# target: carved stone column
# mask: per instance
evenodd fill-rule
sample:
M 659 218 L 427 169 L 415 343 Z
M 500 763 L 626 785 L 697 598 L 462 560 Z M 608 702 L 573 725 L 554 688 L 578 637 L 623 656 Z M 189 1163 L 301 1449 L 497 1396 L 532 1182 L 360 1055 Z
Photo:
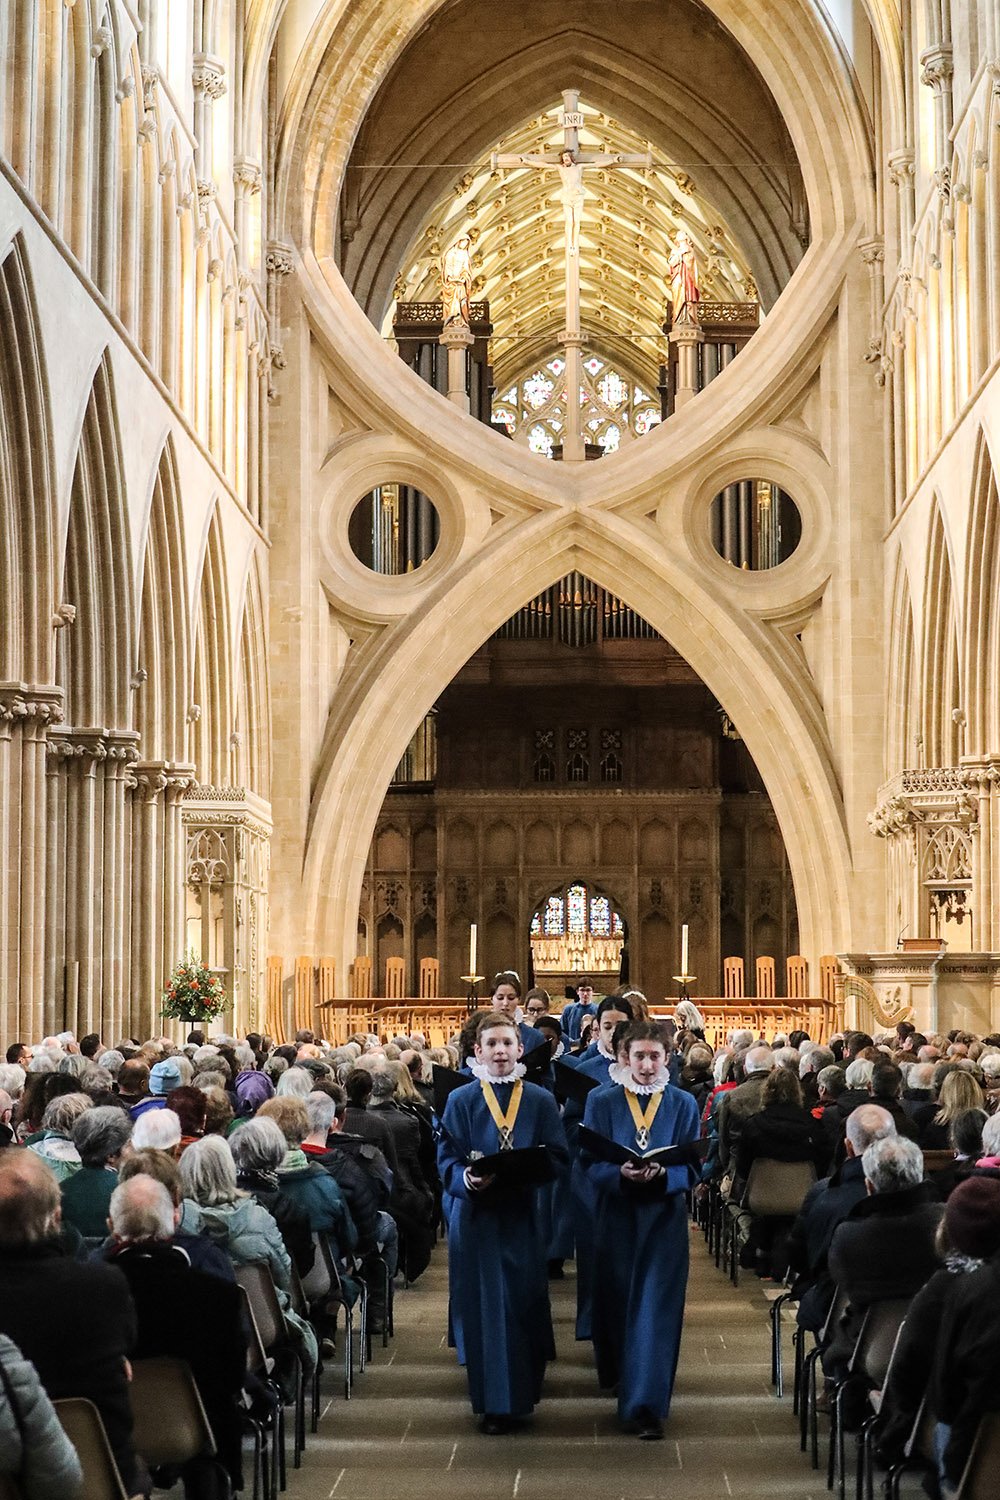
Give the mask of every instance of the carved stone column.
M 466 377 L 467 352 L 476 341 L 470 327 L 460 322 L 454 322 L 445 327 L 439 338 L 439 342 L 447 350 L 448 382 L 447 399 L 467 413 L 471 410 Z
M 2 1026 L 8 1039 L 39 1037 L 43 1022 L 45 927 L 46 820 L 45 815 L 45 762 L 48 727 L 62 716 L 62 691 L 55 687 L 31 687 L 21 683 L 4 683 L 0 685 L 0 980 L 3 984 Z
M 925 50 L 920 56 L 921 82 L 932 89 L 934 100 L 935 169 L 933 176 L 939 194 L 950 208 L 951 189 L 950 140 L 953 113 L 952 84 L 954 69 L 952 46 L 942 42 Z
M 675 410 L 687 404 L 700 390 L 698 370 L 698 347 L 704 340 L 703 332 L 696 321 L 677 323 L 668 334 L 669 341 L 677 346 L 678 353 L 675 398 Z

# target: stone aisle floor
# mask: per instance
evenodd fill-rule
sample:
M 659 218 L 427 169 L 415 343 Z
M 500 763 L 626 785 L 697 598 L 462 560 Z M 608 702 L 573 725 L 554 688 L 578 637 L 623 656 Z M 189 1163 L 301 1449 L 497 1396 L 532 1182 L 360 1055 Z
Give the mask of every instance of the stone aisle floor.
M 289 1469 L 288 1500 L 387 1500 L 565 1500 L 599 1495 L 602 1500 L 657 1500 L 668 1495 L 690 1500 L 740 1499 L 826 1500 L 825 1477 L 811 1470 L 799 1449 L 790 1396 L 776 1400 L 769 1382 L 769 1338 L 765 1298 L 752 1275 L 734 1290 L 706 1255 L 701 1235 L 692 1230 L 692 1263 L 679 1374 L 665 1441 L 646 1444 L 618 1433 L 613 1400 L 597 1394 L 589 1345 L 576 1344 L 572 1335 L 574 1287 L 571 1277 L 552 1285 L 558 1359 L 549 1369 L 543 1400 L 529 1429 L 503 1437 L 485 1438 L 478 1433 L 466 1399 L 464 1375 L 446 1344 L 446 1254 L 443 1244 L 418 1285 L 396 1296 L 396 1337 L 386 1352 L 380 1346 L 348 1405 L 332 1375 L 323 1382 L 333 1394 L 297 1474 Z M 790 1379 L 790 1337 L 785 1331 L 786 1373 Z

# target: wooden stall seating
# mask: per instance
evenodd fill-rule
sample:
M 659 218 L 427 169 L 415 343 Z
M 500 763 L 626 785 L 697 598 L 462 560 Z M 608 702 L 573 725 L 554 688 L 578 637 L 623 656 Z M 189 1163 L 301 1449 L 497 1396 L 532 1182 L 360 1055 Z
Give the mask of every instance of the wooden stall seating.
M 295 961 L 293 991 L 292 1028 L 293 1034 L 300 1030 L 313 1029 L 315 1025 L 314 1004 L 314 995 L 315 981 L 313 960 L 307 957 L 299 957 Z
M 825 955 L 820 957 L 820 992 L 826 1019 L 826 1030 L 824 1040 L 843 1028 L 844 1020 L 842 1000 L 838 998 L 837 983 L 841 973 L 840 964 L 834 955 Z
M 331 957 L 319 958 L 318 965 L 317 988 L 317 1003 L 320 1007 L 336 997 L 336 968 L 334 959 Z
M 723 960 L 723 973 L 724 981 L 723 986 L 725 999 L 742 999 L 745 995 L 745 971 L 743 959 L 738 957 L 730 957 Z
M 440 975 L 440 964 L 436 958 L 422 958 L 419 965 L 419 994 L 421 999 L 438 999 L 439 995 Z
M 385 977 L 385 995 L 388 1000 L 401 1000 L 405 994 L 405 960 L 400 957 L 391 957 L 386 960 Z
M 370 957 L 366 955 L 358 955 L 355 959 L 350 972 L 350 998 L 370 1000 L 372 996 L 372 965 Z
M 277 956 L 268 956 L 266 968 L 266 992 L 264 1026 L 265 1033 L 274 1039 L 276 1044 L 281 1045 L 287 1041 L 287 1034 L 284 1021 L 282 998 L 282 959 Z
M 756 995 L 759 1001 L 773 1002 L 776 994 L 775 981 L 775 965 L 773 957 L 758 957 L 756 961 Z

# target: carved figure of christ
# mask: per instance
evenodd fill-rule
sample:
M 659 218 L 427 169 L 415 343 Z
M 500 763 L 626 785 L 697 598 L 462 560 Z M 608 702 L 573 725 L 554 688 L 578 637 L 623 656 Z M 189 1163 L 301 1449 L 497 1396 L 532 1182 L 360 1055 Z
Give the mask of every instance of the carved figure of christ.
M 579 129 L 586 121 L 579 109 L 577 90 L 565 90 L 563 94 L 564 106 L 561 117 L 564 136 L 563 146 L 558 152 L 530 154 L 492 154 L 491 169 L 525 167 L 558 172 L 560 177 L 559 199 L 564 211 L 566 252 L 565 269 L 565 329 L 561 341 L 565 347 L 567 395 L 563 455 L 564 461 L 583 461 L 585 454 L 579 400 L 582 371 L 580 304 L 579 242 L 582 213 L 586 195 L 583 179 L 584 169 L 590 167 L 652 167 L 652 155 L 582 152 L 579 148 Z

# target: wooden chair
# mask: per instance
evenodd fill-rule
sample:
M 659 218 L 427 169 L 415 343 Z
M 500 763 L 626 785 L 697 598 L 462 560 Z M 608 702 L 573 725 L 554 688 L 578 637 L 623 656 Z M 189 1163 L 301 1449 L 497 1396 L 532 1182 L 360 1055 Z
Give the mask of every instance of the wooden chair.
M 739 957 L 728 957 L 723 960 L 724 998 L 742 1000 L 745 996 L 745 968 L 743 959 Z
M 350 998 L 371 1000 L 372 995 L 372 965 L 371 958 L 367 955 L 358 955 L 355 959 L 350 971 Z
M 420 960 L 419 969 L 419 998 L 425 999 L 439 999 L 440 971 L 440 965 L 437 958 L 425 958 Z
M 284 1412 L 280 1389 L 272 1376 L 273 1362 L 266 1353 L 254 1311 L 245 1287 L 240 1286 L 244 1324 L 247 1334 L 247 1370 L 257 1377 L 266 1394 L 259 1416 L 248 1410 L 243 1420 L 254 1430 L 254 1465 L 253 1500 L 260 1500 L 266 1495 L 269 1500 L 277 1500 L 278 1490 L 286 1487 Z
M 336 996 L 336 966 L 333 957 L 323 957 L 318 960 L 317 971 L 317 1006 L 322 1006 L 333 1000 Z
M 839 1486 L 839 1500 L 846 1500 L 846 1455 L 844 1413 L 844 1401 L 852 1378 L 861 1377 L 869 1386 L 880 1388 L 884 1384 L 895 1343 L 909 1307 L 909 1299 L 887 1299 L 871 1304 L 867 1309 L 848 1367 L 848 1377 L 837 1384 L 830 1404 L 831 1424 L 827 1480 L 827 1487 L 832 1490 L 836 1479 Z
M 758 999 L 773 1002 L 775 998 L 775 965 L 773 957 L 759 957 L 756 961 L 756 995 Z
M 385 973 L 385 998 L 399 1000 L 405 996 L 405 960 L 400 957 L 391 957 L 386 960 Z
M 77 1500 L 129 1500 L 97 1407 L 85 1398 L 67 1398 L 54 1401 L 53 1405 L 61 1425 L 77 1451 L 83 1471 L 83 1485 Z
M 136 1451 L 151 1469 L 183 1465 L 199 1460 L 216 1471 L 216 1489 L 221 1494 L 227 1493 L 229 1481 L 221 1465 L 215 1462 L 217 1449 L 213 1433 L 191 1370 L 185 1361 L 165 1356 L 133 1360 L 129 1393 L 133 1416 L 133 1439 Z
M 314 1003 L 314 972 L 313 961 L 307 957 L 298 957 L 295 962 L 293 1000 L 293 1031 L 308 1029 L 312 1030 L 315 1026 Z
M 246 1294 L 265 1353 L 271 1359 L 283 1354 L 292 1358 L 295 1372 L 294 1425 L 293 1432 L 293 1466 L 297 1468 L 301 1466 L 301 1454 L 305 1441 L 305 1397 L 303 1364 L 289 1338 L 270 1268 L 265 1262 L 248 1262 L 235 1267 L 236 1281 Z
M 270 955 L 267 960 L 266 973 L 266 997 L 264 1030 L 280 1046 L 287 1041 L 282 1002 L 282 958 Z
M 729 1204 L 730 1246 L 729 1250 L 730 1276 L 734 1286 L 739 1284 L 739 1261 L 738 1244 L 740 1227 L 749 1220 L 775 1218 L 794 1219 L 808 1191 L 817 1182 L 813 1162 L 785 1162 L 767 1158 L 759 1158 L 752 1163 L 740 1204 Z
M 786 958 L 786 995 L 789 1000 L 803 1000 L 807 998 L 809 993 L 809 970 L 808 961 L 800 955 L 793 955 Z

